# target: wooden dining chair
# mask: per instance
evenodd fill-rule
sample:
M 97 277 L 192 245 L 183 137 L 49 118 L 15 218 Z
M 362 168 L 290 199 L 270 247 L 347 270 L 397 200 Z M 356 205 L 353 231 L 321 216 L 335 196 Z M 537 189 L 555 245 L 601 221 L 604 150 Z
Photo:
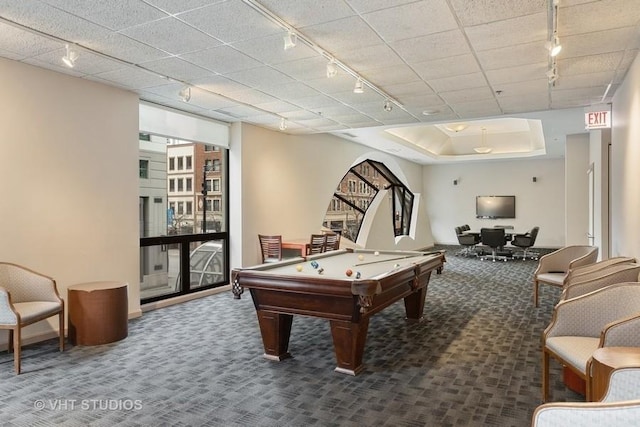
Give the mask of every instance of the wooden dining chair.
M 326 234 L 311 234 L 309 247 L 308 248 L 307 255 L 319 254 L 320 253 L 325 252 L 326 248 Z
M 282 260 L 282 235 L 262 235 L 260 234 L 258 235 L 260 243 L 262 256 L 262 263 L 276 262 Z
M 336 233 L 325 233 L 326 238 L 325 251 L 330 251 L 337 250 L 339 249 L 340 241 L 340 234 Z

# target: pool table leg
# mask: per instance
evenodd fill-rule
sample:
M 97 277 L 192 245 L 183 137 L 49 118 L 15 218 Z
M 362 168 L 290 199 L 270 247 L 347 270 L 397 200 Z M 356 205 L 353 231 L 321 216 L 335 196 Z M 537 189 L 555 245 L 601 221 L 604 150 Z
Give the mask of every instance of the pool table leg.
M 262 310 L 258 310 L 257 314 L 265 352 L 264 357 L 268 359 L 280 361 L 291 357 L 288 348 L 292 324 L 293 316 L 288 314 L 281 314 Z
M 363 368 L 363 356 L 369 322 L 369 316 L 363 316 L 358 323 L 347 321 L 330 320 L 331 329 L 337 362 L 336 372 L 352 375 L 358 374 Z
M 427 286 L 423 286 L 411 294 L 404 298 L 404 301 L 407 321 L 414 322 L 419 322 L 423 320 L 424 307 L 426 296 L 427 290 Z

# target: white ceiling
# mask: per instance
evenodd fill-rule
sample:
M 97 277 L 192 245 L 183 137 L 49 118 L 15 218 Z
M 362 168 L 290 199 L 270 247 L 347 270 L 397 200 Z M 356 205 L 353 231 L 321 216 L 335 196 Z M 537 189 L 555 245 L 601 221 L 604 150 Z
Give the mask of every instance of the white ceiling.
M 562 155 L 561 147 L 565 134 L 584 130 L 582 108 L 609 102 L 637 54 L 640 43 L 640 0 L 559 0 L 558 33 L 564 49 L 557 58 L 558 80 L 551 86 L 546 75 L 551 63 L 545 44 L 550 37 L 550 6 L 547 0 L 177 0 L 0 0 L 0 56 L 137 92 L 143 100 L 227 122 L 243 121 L 276 130 L 285 117 L 289 134 L 328 132 L 423 163 L 438 161 L 438 156 L 397 133 L 417 134 L 419 139 L 434 132 L 433 123 L 469 123 L 471 128 L 485 127 L 489 136 L 494 119 L 478 125 L 476 119 L 516 117 L 541 122 L 548 155 Z M 378 89 L 365 86 L 363 94 L 353 94 L 355 77 L 341 68 L 335 78 L 326 78 L 327 56 L 331 56 Z M 67 43 L 73 44 L 80 55 L 73 70 L 64 66 L 61 60 Z M 293 49 L 283 50 L 285 28 L 291 28 L 303 38 Z M 185 84 L 192 85 L 192 97 L 186 104 L 177 95 Z M 387 96 L 396 102 L 391 111 L 382 109 Z M 407 126 L 421 128 L 409 131 L 385 132 Z M 469 152 L 449 148 L 449 152 L 468 156 Z M 268 10 L 271 19 L 258 11 Z M 424 116 L 425 109 L 436 113 Z M 478 144 L 467 143 L 469 150 Z

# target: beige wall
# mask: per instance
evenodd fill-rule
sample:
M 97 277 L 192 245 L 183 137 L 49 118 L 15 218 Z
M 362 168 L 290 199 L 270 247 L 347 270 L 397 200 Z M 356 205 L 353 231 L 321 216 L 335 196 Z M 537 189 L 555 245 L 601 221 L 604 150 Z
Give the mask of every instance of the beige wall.
M 2 86 L 0 109 L 1 154 L 0 159 L 0 235 L 3 243 L 0 247 L 0 260 L 21 264 L 56 278 L 62 296 L 66 299 L 66 287 L 76 283 L 101 280 L 120 280 L 129 282 L 129 312 L 133 315 L 139 314 L 138 172 L 138 98 L 133 93 L 12 61 L 0 59 L 0 79 Z M 37 323 L 24 333 L 26 338 L 51 332 L 52 326 Z
M 247 124 L 232 125 L 230 162 L 231 204 L 232 266 L 247 266 L 260 262 L 257 234 L 280 234 L 287 238 L 308 238 L 311 233 L 319 231 L 330 200 L 341 179 L 352 165 L 366 158 L 382 161 L 394 172 L 404 177 L 409 188 L 415 193 L 422 193 L 422 166 L 328 135 L 315 135 L 295 136 L 267 130 Z M 375 220 L 376 226 L 369 233 L 378 249 L 414 249 L 432 246 L 433 242 L 428 226 L 428 221 L 421 209 L 422 215 L 417 222 L 418 231 L 414 238 L 404 238 L 396 243 L 393 234 L 377 227 L 385 227 Z M 236 237 L 242 235 L 242 248 L 238 246 Z M 391 220 L 386 224 L 391 227 Z M 370 242 L 365 245 L 371 247 Z
M 454 228 L 467 223 L 473 229 L 478 230 L 482 227 L 491 227 L 497 224 L 512 225 L 516 231 L 526 231 L 537 225 L 541 228 L 535 245 L 542 247 L 562 247 L 565 241 L 564 210 L 565 199 L 564 184 L 565 180 L 563 159 L 550 160 L 520 160 L 485 162 L 471 162 L 462 164 L 432 165 L 424 167 L 424 187 L 426 191 L 425 205 L 435 241 L 444 244 L 458 244 Z M 475 219 L 475 198 L 480 195 L 516 195 L 516 219 Z M 452 184 L 454 180 L 458 181 L 457 185 Z M 538 181 L 533 182 L 534 175 Z
M 632 256 L 640 259 L 640 155 L 640 58 L 637 57 L 628 72 L 623 83 L 616 92 L 612 105 L 611 184 L 610 188 L 611 204 L 611 256 L 625 255 Z

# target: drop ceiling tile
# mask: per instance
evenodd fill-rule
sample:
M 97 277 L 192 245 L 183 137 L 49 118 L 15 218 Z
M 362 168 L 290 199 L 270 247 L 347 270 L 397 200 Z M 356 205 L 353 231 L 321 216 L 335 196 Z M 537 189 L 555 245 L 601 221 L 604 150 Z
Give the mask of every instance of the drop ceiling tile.
M 371 103 L 359 107 L 359 111 L 374 119 L 379 121 L 383 121 L 395 119 L 401 119 L 411 121 L 412 117 L 409 113 L 401 109 L 396 106 L 392 106 L 392 110 L 388 111 L 384 110 L 382 103 Z
M 304 28 L 304 34 L 317 44 L 334 56 L 340 58 L 342 52 L 346 52 L 368 46 L 377 45 L 381 43 L 381 38 L 360 18 L 355 16 Z
M 296 108 L 293 104 L 279 100 L 263 103 L 256 103 L 254 106 L 263 110 L 278 114 L 279 113 L 292 110 Z
M 260 67 L 261 63 L 239 51 L 229 46 L 224 45 L 215 47 L 200 51 L 181 55 L 183 59 L 199 66 L 220 74 L 225 74 L 237 71 Z
M 433 60 L 453 56 L 467 54 L 471 53 L 465 37 L 458 29 L 446 32 L 393 42 L 389 45 L 406 61 L 412 63 Z
M 77 49 L 79 56 L 75 63 L 73 70 L 69 70 L 62 62 L 62 58 L 66 53 L 65 48 L 62 48 L 30 58 L 36 61 L 47 63 L 65 72 L 70 71 L 84 75 L 88 75 L 117 70 L 128 67 L 121 63 L 102 56 L 97 55 L 87 50 Z
M 308 3 L 298 0 L 261 0 L 258 2 L 293 27 L 304 31 L 303 27 L 333 21 L 354 15 L 354 11 L 348 6 L 344 0 L 323 0 L 316 3 L 317 7 L 309 7 Z
M 264 67 L 252 68 L 249 70 L 235 71 L 231 73 L 225 73 L 226 77 L 253 88 L 262 88 L 267 89 L 274 85 L 279 85 L 293 82 L 293 80 L 288 76 L 279 71 L 267 66 L 262 66 Z
M 339 117 L 344 116 L 349 116 L 359 114 L 357 111 L 350 107 L 343 104 L 333 104 L 332 106 L 326 107 L 319 109 L 315 112 L 318 114 L 326 117 L 330 117 L 338 122 Z
M 283 112 L 279 115 L 283 116 L 289 120 L 297 121 L 308 120 L 312 120 L 316 119 L 321 116 L 317 114 L 306 110 L 295 109 L 295 110 L 287 112 Z
M 604 92 L 605 88 L 582 88 L 584 89 L 556 90 L 552 91 L 551 98 L 551 104 L 552 108 L 570 108 L 587 106 L 593 103 L 598 103 L 600 100 Z
M 362 13 L 372 12 L 372 11 L 391 8 L 401 5 L 414 2 L 416 0 L 346 0 L 346 2 L 352 6 L 357 12 Z
M 561 38 L 566 35 L 574 35 L 603 30 L 631 26 L 637 26 L 640 19 L 640 6 L 637 0 L 604 0 L 566 7 L 560 3 L 558 18 L 558 33 Z
M 336 117 L 336 120 L 345 125 L 350 126 L 364 126 L 366 127 L 371 126 L 375 126 L 380 124 L 369 116 L 362 114 L 355 114 L 353 115 L 345 115 Z
M 339 124 L 338 123 L 332 120 L 325 118 L 314 118 L 316 119 L 302 120 L 296 120 L 296 122 L 301 124 L 305 126 L 314 128 L 319 127 L 336 126 Z
M 424 0 L 417 2 L 398 6 L 365 14 L 362 18 L 387 42 L 412 38 L 435 33 L 456 29 L 457 24 L 446 2 L 442 0 Z M 425 17 L 429 17 L 429 23 L 425 26 Z
M 573 75 L 560 76 L 556 84 L 557 89 L 569 89 L 593 87 L 594 86 L 601 87 L 605 87 L 615 79 L 615 71 L 606 71 L 604 72 Z
M 637 36 L 637 27 L 625 27 L 606 31 L 602 31 L 572 36 L 562 37 L 560 41 L 563 47 L 559 57 L 566 59 L 566 58 L 586 56 L 620 51 L 626 48 L 637 48 L 640 40 Z
M 498 103 L 505 114 L 511 114 L 532 111 L 543 111 L 549 109 L 549 96 L 547 92 L 530 95 L 525 99 L 521 96 L 502 96 L 498 97 Z
M 508 1 L 500 0 L 486 0 L 480 1 L 458 0 L 451 0 L 451 4 L 463 26 L 467 27 L 482 24 L 498 21 L 506 20 L 526 15 L 547 12 L 547 0 L 512 0 Z
M 176 15 L 180 19 L 209 35 L 216 38 L 225 43 L 231 43 L 263 37 L 282 32 L 281 28 L 239 0 L 227 1 Z
M 370 69 L 379 68 L 382 66 L 391 66 L 404 64 L 404 62 L 387 44 L 377 44 L 375 45 L 367 46 L 344 52 L 341 52 L 341 55 L 338 59 L 357 72 L 362 72 Z
M 26 58 L 41 55 L 47 52 L 55 51 L 65 46 L 62 43 L 56 42 L 44 37 L 36 35 L 7 24 L 0 22 L 0 49 L 11 52 L 16 56 L 20 58 Z
M 478 52 L 477 56 L 481 66 L 486 70 L 492 70 L 519 66 L 529 64 L 533 64 L 548 61 L 548 51 L 544 46 L 544 42 L 536 42 L 525 44 L 506 47 Z
M 398 65 L 390 67 L 380 68 L 367 70 L 362 76 L 378 87 L 382 86 L 421 81 L 420 77 L 407 65 Z
M 157 20 L 167 16 L 167 14 L 155 8 L 140 0 L 119 0 L 117 7 L 109 2 L 101 0 L 43 0 L 47 3 L 69 13 L 83 18 L 89 21 L 117 31 L 126 28 L 147 22 Z
M 470 102 L 454 103 L 452 106 L 453 110 L 461 117 L 469 117 L 481 115 L 487 116 L 503 114 L 497 102 L 495 99 L 486 99 L 477 101 Z
M 213 47 L 221 44 L 219 41 L 199 31 L 177 19 L 171 17 L 147 23 L 123 30 L 121 33 L 141 42 L 174 55 L 178 55 L 201 50 L 205 47 Z
M 498 95 L 497 93 L 495 97 L 500 97 L 504 95 L 528 97 L 529 96 L 534 96 L 539 93 L 547 93 L 548 91 L 549 85 L 547 77 L 543 73 L 542 77 L 535 80 L 530 80 L 522 82 L 505 83 L 499 86 L 501 87 L 495 89 L 503 91 Z
M 188 82 L 194 79 L 205 77 L 213 73 L 209 70 L 205 69 L 176 57 L 171 57 L 153 61 L 151 61 L 140 64 L 140 67 L 151 70 L 160 74 L 174 79 L 180 81 Z
M 487 78 L 491 86 L 495 89 L 500 89 L 500 85 L 517 82 L 524 82 L 538 79 L 542 77 L 546 77 L 546 73 L 548 70 L 548 62 L 542 62 L 535 64 L 528 64 L 514 67 L 504 68 L 493 70 L 488 70 L 486 73 Z
M 128 67 L 102 73 L 95 74 L 94 77 L 116 83 L 128 88 L 139 89 L 156 86 L 166 83 L 168 81 L 155 74 L 133 67 Z
M 483 73 L 479 72 L 475 73 L 429 80 L 427 82 L 432 89 L 437 93 L 444 92 L 483 87 L 487 87 L 487 82 Z
M 499 21 L 465 28 L 465 32 L 469 38 L 471 45 L 476 52 L 507 47 L 515 45 L 520 45 L 538 41 L 546 42 L 548 38 L 547 11 L 544 12 L 522 16 L 503 21 Z
M 409 94 L 396 98 L 407 108 L 416 108 L 420 109 L 420 113 L 424 110 L 432 108 L 438 108 L 445 103 L 441 97 L 435 94 L 429 95 L 421 95 L 417 96 L 415 95 Z
M 87 75 L 79 71 L 74 69 L 70 69 L 61 62 L 59 63 L 47 61 L 38 60 L 39 56 L 22 60 L 22 62 L 27 64 L 46 69 L 61 73 L 66 74 L 77 77 L 87 77 Z
M 299 98 L 292 99 L 292 103 L 296 105 L 305 109 L 316 111 L 316 112 L 321 110 L 325 107 L 330 107 L 336 104 L 336 100 L 332 98 L 325 95 L 320 94 L 318 95 L 309 97 Z
M 274 68 L 289 76 L 294 79 L 303 81 L 321 78 L 326 78 L 326 66 L 328 62 L 324 57 L 318 55 L 311 57 L 302 59 L 273 65 Z
M 283 84 L 278 84 L 271 86 L 261 88 L 264 92 L 276 97 L 291 101 L 299 98 L 315 96 L 319 95 L 319 92 L 301 82 L 291 80 Z
M 210 76 L 192 80 L 191 83 L 206 90 L 224 95 L 239 91 L 250 89 L 249 87 L 219 75 Z
M 1 47 L 0 48 L 0 57 L 3 58 L 11 60 L 15 60 L 17 61 L 24 58 L 24 55 L 20 54 L 16 54 L 16 53 L 5 50 Z M 0 28 L 0 33 L 1 35 L 2 31 Z
M 331 96 L 337 100 L 348 105 L 350 105 L 357 109 L 359 105 L 361 105 L 373 102 L 384 102 L 384 98 L 369 88 L 365 87 L 363 93 L 359 94 L 354 93 L 353 90 L 332 94 Z
M 457 75 L 462 75 L 481 71 L 476 58 L 471 54 L 465 54 L 463 55 L 453 56 L 422 62 L 412 62 L 411 65 L 421 78 L 425 80 L 435 79 Z
M 235 100 L 247 104 L 256 106 L 259 104 L 274 102 L 278 99 L 258 90 L 253 89 L 249 89 L 245 91 L 234 92 L 228 95 L 231 98 Z
M 474 88 L 470 89 L 439 93 L 439 96 L 448 104 L 454 104 L 467 103 L 471 102 L 484 100 L 489 99 L 493 99 L 494 94 L 489 87 L 483 87 L 479 88 Z
M 325 94 L 332 95 L 336 93 L 351 91 L 353 90 L 356 80 L 355 78 L 344 73 L 339 72 L 338 75 L 332 78 L 323 77 L 318 79 L 310 80 L 305 82 L 306 85 L 313 88 L 318 91 Z
M 199 8 L 204 6 L 208 6 L 217 3 L 221 3 L 227 0 L 145 0 L 146 2 L 155 6 L 171 14 L 175 14 L 180 13 Z
M 565 75 L 571 75 L 598 72 L 602 72 L 616 69 L 622 58 L 624 53 L 620 51 L 621 52 L 616 52 L 597 55 L 593 55 L 585 57 L 562 59 L 558 59 L 558 67 L 560 76 Z
M 401 83 L 389 85 L 381 85 L 380 87 L 385 91 L 394 97 L 397 97 L 405 95 L 433 95 L 434 93 L 433 89 L 426 83 L 423 80 L 405 83 Z
M 169 56 L 166 52 L 154 48 L 129 38 L 119 33 L 110 33 L 102 38 L 94 40 L 90 40 L 86 42 L 86 47 L 98 52 L 103 53 L 117 59 L 125 61 L 134 64 L 163 58 Z
M 249 106 L 239 105 L 231 107 L 223 108 L 216 110 L 224 114 L 230 115 L 232 117 L 238 118 L 242 118 L 254 116 L 263 114 L 264 113 Z
M 284 31 L 279 33 L 255 39 L 233 43 L 231 46 L 256 60 L 268 65 L 280 64 L 280 63 L 318 56 L 320 55 L 304 43 L 298 42 L 295 47 L 287 50 L 284 49 Z

